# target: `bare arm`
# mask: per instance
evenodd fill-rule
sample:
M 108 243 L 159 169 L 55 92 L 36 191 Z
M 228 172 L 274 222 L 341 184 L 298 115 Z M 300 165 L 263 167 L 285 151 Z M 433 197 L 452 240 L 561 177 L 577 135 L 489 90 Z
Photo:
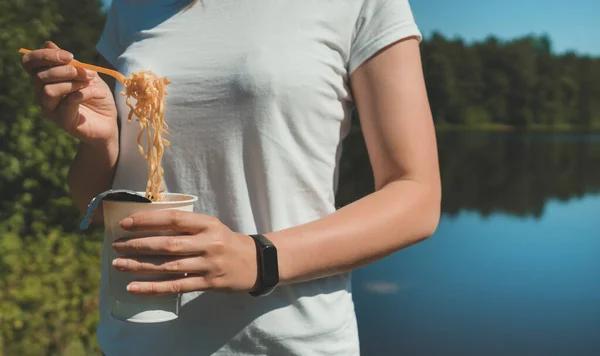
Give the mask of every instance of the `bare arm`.
M 111 187 L 114 176 L 117 161 L 119 153 L 118 134 L 113 139 L 98 145 L 93 145 L 80 141 L 77 153 L 70 167 L 67 184 L 68 183 L 73 201 L 80 210 L 84 211 L 93 197 Z M 107 76 L 102 77 L 110 89 L 114 98 L 114 92 L 115 82 L 114 78 Z M 100 207 L 93 219 L 93 223 L 102 223 L 104 217 Z M 113 69 L 111 65 L 100 55 L 99 65 L 104 67 Z
M 377 260 L 431 236 L 437 227 L 440 214 L 441 189 L 435 133 L 424 83 L 418 41 L 412 38 L 394 44 L 364 64 L 354 72 L 351 79 L 366 142 L 374 173 L 376 192 L 353 203 L 324 218 L 299 226 L 267 234 L 277 247 L 280 255 L 280 278 L 282 284 L 294 283 L 349 271 Z

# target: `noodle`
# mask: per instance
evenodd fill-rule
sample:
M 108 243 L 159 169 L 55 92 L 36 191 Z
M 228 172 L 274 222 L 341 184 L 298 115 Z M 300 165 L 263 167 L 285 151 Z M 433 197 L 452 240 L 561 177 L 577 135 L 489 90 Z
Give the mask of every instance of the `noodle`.
M 170 142 L 162 136 L 168 134 L 168 126 L 164 120 L 166 87 L 170 83 L 167 78 L 159 78 L 154 73 L 147 71 L 133 73 L 131 77 L 126 79 L 124 85 L 126 90 L 120 94 L 126 96 L 126 103 L 130 109 L 127 122 L 131 122 L 133 115 L 135 115 L 140 125 L 140 132 L 137 137 L 138 147 L 141 155 L 148 161 L 148 178 L 145 196 L 154 202 L 164 200 L 163 194 L 165 187 L 163 180 L 164 171 L 161 164 L 164 148 L 170 146 Z M 146 153 L 142 144 L 144 133 L 146 133 L 147 143 Z M 136 100 L 135 106 L 131 104 L 130 97 Z

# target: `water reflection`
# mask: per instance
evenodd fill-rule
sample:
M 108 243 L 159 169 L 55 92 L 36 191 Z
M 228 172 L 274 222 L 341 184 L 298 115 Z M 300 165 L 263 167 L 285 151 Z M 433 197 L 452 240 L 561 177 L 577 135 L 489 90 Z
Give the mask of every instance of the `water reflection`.
M 442 209 L 446 213 L 454 215 L 462 210 L 475 211 L 485 216 L 495 212 L 507 213 L 515 215 L 540 217 L 547 201 L 551 199 L 558 199 L 563 201 L 582 196 L 586 193 L 600 191 L 600 137 L 589 135 L 576 136 L 513 134 L 447 134 L 439 134 L 440 158 L 444 193 Z
M 382 280 L 374 280 L 372 281 L 366 281 L 360 285 L 360 289 L 361 288 L 368 292 L 376 294 L 397 294 L 401 290 L 407 289 L 406 285 L 403 287 L 399 285 L 399 283 Z
M 453 216 L 463 210 L 475 211 L 484 216 L 497 212 L 514 215 L 540 217 L 543 212 L 545 203 L 550 199 L 558 199 L 564 201 L 582 196 L 586 193 L 600 191 L 600 135 L 499 134 L 467 133 L 438 133 L 438 140 L 443 188 L 442 211 Z M 373 180 L 365 146 L 359 131 L 355 130 L 348 137 L 341 165 L 340 182 L 338 201 L 341 206 L 372 192 Z

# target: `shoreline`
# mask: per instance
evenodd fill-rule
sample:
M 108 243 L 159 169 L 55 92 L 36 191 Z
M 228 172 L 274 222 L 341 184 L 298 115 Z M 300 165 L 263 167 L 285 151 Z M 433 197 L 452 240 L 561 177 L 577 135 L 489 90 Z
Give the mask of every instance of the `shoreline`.
M 600 126 L 591 127 L 591 128 L 584 127 L 562 126 L 546 126 L 536 125 L 528 127 L 524 127 L 498 124 L 474 125 L 458 125 L 436 124 L 435 127 L 436 132 L 457 132 L 508 133 L 536 133 L 559 134 L 596 134 L 600 133 Z

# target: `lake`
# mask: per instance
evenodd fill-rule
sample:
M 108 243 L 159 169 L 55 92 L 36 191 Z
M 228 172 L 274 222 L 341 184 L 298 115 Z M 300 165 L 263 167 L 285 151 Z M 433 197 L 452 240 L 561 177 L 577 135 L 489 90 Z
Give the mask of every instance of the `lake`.
M 354 295 L 359 323 L 362 352 L 364 356 L 393 355 L 484 355 L 488 356 L 501 355 L 600 355 L 600 164 L 600 137 L 596 135 L 548 135 L 439 133 L 440 159 L 443 182 L 443 215 L 434 237 L 353 273 Z

